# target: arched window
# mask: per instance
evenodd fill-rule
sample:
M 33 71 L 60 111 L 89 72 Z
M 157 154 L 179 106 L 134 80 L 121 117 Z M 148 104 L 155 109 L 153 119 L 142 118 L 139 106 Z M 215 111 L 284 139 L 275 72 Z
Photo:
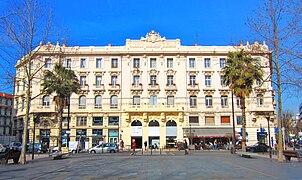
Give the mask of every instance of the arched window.
M 48 106 L 46 107 L 50 106 L 50 98 L 47 94 L 46 96 L 43 96 L 42 101 L 42 106 Z
M 79 108 L 81 109 L 85 109 L 86 107 L 86 96 L 83 95 L 79 97 Z
M 138 120 L 136 120 L 132 122 L 131 125 L 132 126 L 142 126 L 142 123 Z
M 168 122 L 167 120 L 166 126 L 177 126 L 176 122 L 173 120 L 169 120 Z
M 190 107 L 192 108 L 197 107 L 197 97 L 195 96 L 190 96 Z
M 149 127 L 159 127 L 159 125 L 158 121 L 154 120 L 153 120 L 149 122 Z
M 101 108 L 102 106 L 102 96 L 98 95 L 95 97 L 95 108 Z
M 117 108 L 118 106 L 118 97 L 116 95 L 112 95 L 114 96 L 111 96 L 110 101 L 110 108 Z
M 257 96 L 257 107 L 263 107 L 264 102 L 263 95 L 259 94 Z

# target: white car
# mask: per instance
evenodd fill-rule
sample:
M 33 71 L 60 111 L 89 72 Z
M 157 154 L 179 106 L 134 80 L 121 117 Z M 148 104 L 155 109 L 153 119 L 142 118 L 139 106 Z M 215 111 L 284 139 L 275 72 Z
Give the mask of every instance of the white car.
M 96 146 L 89 149 L 89 153 L 108 153 L 106 152 L 112 153 L 116 153 L 117 151 L 117 145 L 114 143 L 103 143 L 105 144 L 101 144 Z

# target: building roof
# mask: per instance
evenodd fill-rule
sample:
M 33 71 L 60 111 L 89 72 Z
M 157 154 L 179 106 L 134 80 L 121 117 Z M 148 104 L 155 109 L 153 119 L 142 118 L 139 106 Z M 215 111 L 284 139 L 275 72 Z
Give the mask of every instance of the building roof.
M 0 97 L 4 97 L 12 99 L 13 97 L 13 95 L 12 94 L 8 94 L 1 92 L 0 93 Z

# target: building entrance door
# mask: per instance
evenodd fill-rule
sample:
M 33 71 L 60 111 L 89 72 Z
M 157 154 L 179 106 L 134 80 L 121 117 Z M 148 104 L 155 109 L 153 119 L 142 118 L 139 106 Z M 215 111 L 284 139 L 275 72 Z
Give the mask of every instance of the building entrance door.
M 118 144 L 118 138 L 116 137 L 109 137 L 109 141 L 110 143 L 114 143 Z

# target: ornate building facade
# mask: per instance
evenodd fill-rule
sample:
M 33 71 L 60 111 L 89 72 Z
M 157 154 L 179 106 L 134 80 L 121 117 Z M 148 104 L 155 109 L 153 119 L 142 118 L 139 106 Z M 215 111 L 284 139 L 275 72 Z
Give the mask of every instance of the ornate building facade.
M 247 123 L 248 143 L 253 143 L 261 139 L 267 142 L 268 123 L 270 128 L 274 128 L 272 119 L 274 115 L 269 114 L 274 111 L 273 102 L 274 95 L 272 90 L 270 61 L 271 53 L 265 43 L 262 45 L 258 43 L 234 46 L 182 46 L 179 39 L 171 40 L 162 37 L 157 33 L 152 31 L 145 36 L 138 40 L 127 39 L 125 46 L 92 46 L 86 47 L 46 44 L 38 47 L 36 60 L 31 63 L 34 70 L 42 67 L 40 72 L 36 76 L 31 89 L 32 96 L 39 96 L 31 102 L 29 129 L 33 129 L 34 119 L 38 113 L 40 119 L 36 123 L 36 130 L 37 140 L 48 142 L 50 146 L 55 146 L 58 133 L 54 114 L 55 108 L 52 96 L 41 95 L 41 79 L 44 69 L 51 69 L 56 62 L 62 62 L 65 67 L 75 71 L 80 81 L 81 90 L 70 97 L 70 130 L 67 129 L 67 106 L 64 112 L 63 135 L 70 132 L 71 141 L 80 141 L 83 147 L 88 148 L 98 144 L 100 140 L 116 142 L 123 140 L 126 146 L 131 144 L 131 139 L 135 139 L 139 148 L 146 140 L 150 145 L 156 143 L 161 147 L 166 147 L 174 144 L 175 139 L 188 137 L 197 143 L 203 140 L 209 141 L 215 138 L 222 138 L 229 137 L 232 131 L 232 103 L 231 93 L 228 87 L 222 83 L 223 74 L 222 69 L 225 65 L 228 52 L 243 49 L 259 60 L 264 70 L 264 82 L 256 81 L 254 91 L 247 100 Z M 22 83 L 24 67 L 21 59 L 16 65 L 16 103 L 17 112 L 16 121 L 22 122 L 24 114 L 24 92 L 22 88 Z M 241 127 L 241 112 L 239 99 L 233 97 L 236 133 L 240 137 Z M 32 130 L 29 130 L 29 139 L 32 139 Z M 264 117 L 268 112 L 270 117 Z M 271 132 L 271 138 L 275 134 Z
M 13 114 L 14 116 L 13 107 L 13 95 L 0 92 L 0 143 L 7 143 L 15 139 L 12 138 L 13 134 Z

